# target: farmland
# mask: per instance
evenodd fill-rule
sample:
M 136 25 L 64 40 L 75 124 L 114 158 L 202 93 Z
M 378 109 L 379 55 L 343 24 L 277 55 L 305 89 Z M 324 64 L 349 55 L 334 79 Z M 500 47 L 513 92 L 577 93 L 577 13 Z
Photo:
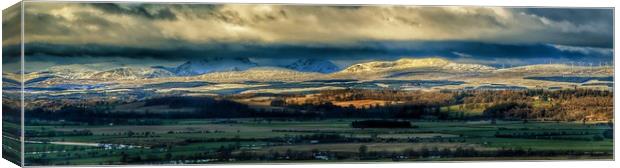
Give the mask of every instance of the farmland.
M 357 84 L 365 86 L 318 90 L 304 90 L 292 92 L 238 92 L 215 95 L 196 92 L 179 92 L 163 93 L 143 90 L 129 94 L 117 94 L 99 99 L 60 99 L 31 96 L 25 98 L 32 100 L 25 112 L 25 165 L 102 165 L 149 164 L 181 164 L 305 162 L 439 161 L 472 160 L 534 160 L 611 159 L 613 155 L 613 93 L 607 90 L 579 89 L 550 90 L 546 89 L 510 89 L 506 90 L 466 89 L 418 90 L 412 89 L 376 88 L 384 84 L 410 88 L 422 86 L 426 82 L 414 81 L 412 85 L 402 81 L 378 81 L 382 84 L 365 81 Z M 257 89 L 267 90 L 289 85 L 278 83 L 269 88 L 270 83 L 253 83 L 266 86 Z M 308 81 L 315 84 L 322 81 Z M 331 83 L 342 81 L 325 81 Z
M 253 162 L 264 162 L 274 160 L 286 162 L 293 160 L 287 154 L 308 155 L 306 161 L 319 160 L 371 160 L 394 159 L 392 155 L 397 155 L 402 161 L 413 160 L 464 160 L 462 158 L 444 154 L 447 150 L 454 153 L 457 149 L 472 150 L 478 153 L 488 153 L 506 150 L 522 151 L 530 154 L 516 155 L 528 159 L 538 159 L 532 156 L 544 156 L 556 159 L 567 157 L 564 155 L 556 156 L 547 153 L 570 153 L 576 157 L 611 159 L 613 151 L 613 140 L 602 135 L 605 131 L 612 128 L 606 123 L 550 122 L 529 122 L 501 121 L 495 125 L 488 122 L 434 121 L 410 120 L 418 128 L 389 129 L 369 128 L 365 129 L 353 128 L 349 124 L 356 119 L 334 120 L 289 121 L 270 121 L 250 119 L 237 119 L 233 121 L 217 119 L 219 120 L 168 120 L 159 125 L 134 125 L 68 126 L 52 125 L 28 126 L 26 130 L 73 132 L 72 130 L 88 130 L 93 135 L 34 137 L 27 139 L 26 158 L 32 161 L 31 165 L 42 164 L 91 164 L 184 163 L 198 163 L 225 162 L 243 158 Z M 499 135 L 510 135 L 533 134 L 542 134 L 536 138 L 513 137 L 507 138 Z M 359 153 L 362 146 L 366 148 L 365 152 L 368 156 L 360 158 Z M 409 151 L 421 151 L 413 156 L 405 153 Z M 58 142 L 75 142 L 72 144 L 58 144 Z M 484 157 L 486 154 L 479 154 L 472 157 Z M 257 156 L 246 158 L 241 155 Z M 383 153 L 390 153 L 388 158 Z M 98 145 L 85 145 L 89 143 Z

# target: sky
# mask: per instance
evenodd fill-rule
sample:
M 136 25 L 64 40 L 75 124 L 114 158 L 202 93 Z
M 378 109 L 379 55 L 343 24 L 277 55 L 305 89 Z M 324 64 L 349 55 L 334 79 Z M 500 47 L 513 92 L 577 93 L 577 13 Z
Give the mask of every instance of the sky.
M 278 64 L 306 58 L 324 59 L 332 61 L 342 67 L 355 63 L 372 60 L 393 60 L 405 57 L 442 57 L 456 62 L 475 63 L 496 66 L 502 64 L 522 65 L 548 63 L 588 62 L 597 64 L 601 62 L 613 62 L 613 10 L 609 8 L 536 8 L 468 7 L 451 6 L 445 7 L 417 6 L 319 6 L 315 5 L 197 4 L 83 3 L 27 2 L 25 12 L 25 52 L 28 71 L 42 70 L 54 66 L 68 64 L 105 64 L 107 68 L 121 66 L 151 66 L 155 65 L 174 66 L 189 60 L 197 60 L 212 57 L 248 57 L 260 62 Z M 3 48 L 8 65 L 18 59 L 11 59 L 19 45 L 19 28 L 3 30 Z M 20 24 L 18 15 L 3 10 L 3 26 Z

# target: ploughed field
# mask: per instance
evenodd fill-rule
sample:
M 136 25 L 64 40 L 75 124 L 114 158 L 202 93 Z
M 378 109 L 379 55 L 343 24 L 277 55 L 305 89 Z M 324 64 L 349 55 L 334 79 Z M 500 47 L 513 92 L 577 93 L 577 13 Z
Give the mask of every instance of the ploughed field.
M 191 164 L 261 162 L 274 162 L 391 161 L 456 160 L 491 160 L 522 159 L 534 160 L 549 159 L 613 159 L 613 140 L 605 134 L 613 127 L 606 123 L 583 122 L 517 121 L 498 121 L 494 124 L 485 120 L 476 121 L 424 120 L 401 120 L 411 122 L 410 128 L 353 128 L 350 123 L 366 119 L 293 120 L 254 118 L 237 118 L 233 119 L 152 119 L 158 121 L 151 124 L 131 125 L 87 125 L 68 122 L 54 122 L 26 125 L 27 141 L 25 151 L 26 165 L 49 165 L 80 164 L 84 165 L 115 164 L 135 164 L 162 163 L 167 164 L 186 163 Z

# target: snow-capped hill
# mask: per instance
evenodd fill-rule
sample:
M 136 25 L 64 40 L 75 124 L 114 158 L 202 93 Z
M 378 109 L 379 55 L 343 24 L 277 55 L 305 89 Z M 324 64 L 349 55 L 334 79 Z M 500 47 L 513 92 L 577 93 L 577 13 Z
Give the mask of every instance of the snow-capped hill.
M 356 64 L 350 66 L 342 71 L 343 72 L 355 73 L 356 72 L 364 72 L 383 71 L 389 68 L 394 67 L 395 63 L 394 62 L 382 61 L 374 61 L 372 62 L 371 62 Z
M 201 75 L 194 77 L 203 81 L 222 82 L 232 82 L 255 81 L 303 81 L 324 78 L 324 74 L 318 73 L 305 72 L 301 72 L 285 68 L 273 67 L 257 67 L 242 71 L 237 71 L 215 72 Z
M 60 66 L 57 66 L 49 68 L 48 71 L 51 74 L 58 77 L 66 79 L 90 79 L 92 75 L 93 75 L 99 71 L 97 71 L 92 69 L 77 65 L 64 65 Z
M 521 66 L 509 68 L 501 69 L 502 70 L 507 71 L 505 70 L 512 71 L 523 71 L 542 70 L 558 70 L 558 69 L 562 70 L 566 70 L 571 69 L 571 67 L 570 65 L 562 64 L 537 64 L 535 65 L 531 65 Z M 583 68 L 580 66 L 573 66 L 572 68 Z
M 16 81 L 20 81 L 21 79 L 21 74 L 17 73 L 6 72 L 2 72 L 2 78 L 10 79 L 11 80 Z
M 92 75 L 104 71 L 117 67 L 118 66 L 113 63 L 104 62 L 102 63 L 76 64 L 59 65 L 51 67 L 46 70 L 51 75 L 64 79 L 91 79 Z
M 457 71 L 468 72 L 475 71 L 473 72 L 482 71 L 491 71 L 496 70 L 496 68 L 489 66 L 477 64 L 465 64 L 451 63 L 443 67 L 444 69 Z
M 6 72 L 2 72 L 2 77 L 3 87 L 10 87 L 8 86 L 15 87 L 19 87 L 21 84 L 21 75 L 19 74 Z
M 40 71 L 38 72 L 33 72 L 25 73 L 23 77 L 23 83 L 27 86 L 29 86 L 44 83 L 50 80 L 55 79 L 58 77 L 48 71 Z M 9 73 L 3 72 L 3 82 L 8 82 L 14 84 L 20 84 L 22 80 L 22 78 L 21 74 L 13 73 Z
M 549 74 L 613 74 L 613 66 L 581 66 L 561 64 L 537 64 L 535 65 L 531 65 L 521 66 L 497 70 L 497 72 L 509 72 L 526 73 Z
M 311 72 L 326 73 L 330 73 L 338 71 L 340 68 L 336 65 L 330 61 L 326 60 L 316 59 L 300 59 L 293 63 L 286 66 L 284 67 L 286 68 L 302 72 Z
M 343 72 L 355 73 L 356 72 L 379 72 L 392 71 L 407 70 L 419 68 L 432 68 L 440 70 L 448 70 L 466 72 L 475 71 L 473 72 L 482 71 L 491 71 L 495 69 L 495 68 L 489 66 L 476 64 L 464 64 L 456 63 L 440 58 L 422 58 L 418 59 L 410 58 L 403 58 L 396 61 L 376 61 L 364 63 L 356 64 L 349 67 L 342 71 Z
M 92 79 L 104 79 L 125 80 L 146 79 L 151 78 L 155 78 L 172 77 L 176 75 L 168 71 L 160 69 L 146 68 L 135 68 L 123 67 L 96 73 L 91 76 Z
M 189 61 L 185 63 L 180 65 L 172 71 L 179 76 L 189 76 L 198 75 L 215 72 L 236 71 L 241 71 L 249 69 L 257 66 L 258 65 L 247 58 L 232 58 L 214 57 L 211 58 L 193 61 Z
M 451 63 L 451 62 L 445 59 L 439 58 L 422 58 L 418 59 L 412 58 L 403 58 L 396 61 L 395 62 L 397 67 L 407 68 L 412 67 L 438 67 L 445 66 Z

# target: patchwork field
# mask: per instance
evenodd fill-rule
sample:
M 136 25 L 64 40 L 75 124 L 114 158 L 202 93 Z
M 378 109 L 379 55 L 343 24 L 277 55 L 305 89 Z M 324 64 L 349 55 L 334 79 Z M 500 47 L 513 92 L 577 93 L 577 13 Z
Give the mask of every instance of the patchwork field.
M 530 153 L 516 156 L 525 159 L 544 159 L 545 153 L 573 152 L 576 157 L 603 159 L 612 159 L 613 145 L 612 139 L 601 137 L 602 133 L 610 128 L 607 124 L 566 122 L 533 122 L 525 123 L 513 121 L 500 121 L 496 124 L 485 122 L 437 122 L 418 120 L 410 121 L 418 128 L 405 128 L 389 129 L 371 128 L 363 129 L 350 127 L 350 123 L 355 120 L 272 121 L 249 119 L 221 120 L 168 120 L 159 125 L 119 125 L 89 126 L 53 125 L 27 126 L 27 132 L 70 132 L 89 131 L 90 135 L 78 135 L 56 136 L 52 133 L 47 136 L 31 137 L 27 139 L 26 158 L 36 164 L 87 164 L 91 165 L 129 163 L 136 162 L 159 163 L 163 162 L 168 163 L 200 163 L 221 162 L 222 153 L 240 158 L 255 156 L 272 157 L 276 160 L 283 161 L 291 160 L 293 155 L 297 157 L 310 157 L 306 161 L 319 160 L 341 160 L 378 158 L 386 153 L 398 155 L 399 160 L 444 160 L 449 156 L 455 160 L 468 160 L 472 157 L 484 157 L 491 152 L 521 151 Z M 457 155 L 441 156 L 456 151 L 477 153 L 477 156 L 459 157 Z M 508 138 L 499 135 L 519 135 L 524 134 L 541 134 L 538 138 L 515 137 Z M 260 162 L 262 159 L 249 159 L 245 161 Z M 360 152 L 365 153 L 363 157 L 358 156 Z M 407 151 L 415 153 L 408 156 Z M 559 158 L 552 155 L 546 157 Z

